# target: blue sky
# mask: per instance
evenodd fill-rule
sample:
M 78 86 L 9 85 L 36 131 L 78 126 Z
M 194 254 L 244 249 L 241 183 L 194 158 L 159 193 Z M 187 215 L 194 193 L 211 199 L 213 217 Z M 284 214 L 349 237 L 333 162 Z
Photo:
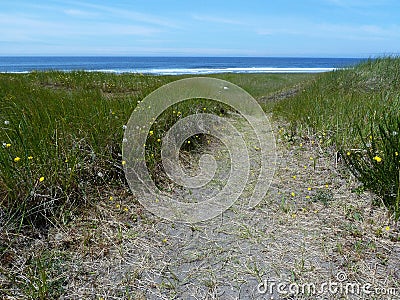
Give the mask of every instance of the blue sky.
M 361 57 L 400 53 L 400 0 L 309 0 L 299 1 L 281 0 L 277 1 L 261 0 L 199 0 L 195 1 L 183 0 L 144 0 L 84 1 L 42 0 L 37 2 L 30 0 L 0 0 L 0 55 L 104 55 L 223 56 L 294 56 Z

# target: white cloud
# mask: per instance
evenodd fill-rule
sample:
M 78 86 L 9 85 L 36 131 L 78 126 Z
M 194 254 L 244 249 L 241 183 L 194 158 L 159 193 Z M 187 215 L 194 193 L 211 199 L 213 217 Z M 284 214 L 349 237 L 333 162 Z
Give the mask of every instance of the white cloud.
M 326 3 L 336 6 L 344 8 L 354 8 L 367 7 L 376 6 L 387 5 L 391 3 L 393 1 L 389 0 L 325 0 Z
M 390 25 L 364 24 L 339 23 L 329 22 L 314 22 L 306 19 L 268 18 L 268 21 L 256 21 L 251 25 L 253 28 L 253 32 L 261 36 L 280 35 L 288 35 L 315 39 L 326 38 L 352 40 L 388 40 L 400 38 L 400 25 Z
M 207 15 L 192 15 L 192 19 L 199 21 L 205 22 L 216 23 L 226 24 L 237 25 L 241 25 L 245 24 L 244 22 L 240 21 L 237 19 L 231 19 L 218 17 Z
M 319 34 L 327 34 L 332 37 L 339 38 L 344 38 L 356 40 L 388 39 L 400 37 L 400 26 L 395 26 L 385 27 L 371 24 L 359 25 L 335 24 L 331 24 L 325 23 L 323 24 L 316 24 L 315 29 L 321 33 Z
M 103 36 L 107 35 L 111 36 L 120 35 L 129 35 L 150 36 L 161 32 L 161 30 L 156 28 L 149 27 L 137 25 L 128 25 L 108 23 L 97 23 L 96 27 L 92 27 L 82 31 L 80 27 L 75 27 L 74 30 L 77 35 L 80 31 L 82 35 L 99 36 Z
M 0 14 L 0 35 L 2 40 L 9 38 L 11 38 L 16 41 L 21 40 L 44 39 L 61 37 L 65 38 L 70 37 L 75 38 L 85 36 L 102 36 L 106 39 L 109 36 L 133 35 L 140 36 L 150 36 L 161 32 L 161 29 L 149 26 L 137 25 L 128 25 L 111 22 L 94 22 L 89 25 L 84 26 L 79 23 L 65 23 L 61 22 L 36 20 L 36 18 L 22 15 L 10 15 Z
M 127 9 L 121 9 L 114 6 L 108 6 L 96 4 L 92 4 L 83 2 L 69 1 L 68 4 L 70 5 L 74 5 L 77 7 L 82 7 L 89 8 L 93 10 L 98 13 L 106 13 L 109 17 L 113 17 L 117 20 L 124 19 L 124 21 L 138 22 L 148 24 L 158 25 L 159 26 L 173 28 L 178 28 L 176 21 L 172 21 L 169 19 L 163 18 L 155 15 L 143 13 Z
M 100 14 L 92 12 L 76 9 L 65 9 L 64 12 L 66 15 L 80 17 L 95 17 L 99 15 Z

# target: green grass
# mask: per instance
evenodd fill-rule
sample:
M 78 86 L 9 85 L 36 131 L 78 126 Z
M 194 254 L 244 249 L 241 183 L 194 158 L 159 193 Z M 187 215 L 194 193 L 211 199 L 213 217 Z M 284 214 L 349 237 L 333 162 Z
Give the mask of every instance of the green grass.
M 166 83 L 190 76 L 149 76 L 137 74 L 111 74 L 95 72 L 66 72 L 50 71 L 25 74 L 0 74 L 0 212 L 6 222 L 5 226 L 13 227 L 28 224 L 43 226 L 56 222 L 67 222 L 90 201 L 90 195 L 106 189 L 126 185 L 121 165 L 121 147 L 123 136 L 123 129 L 137 103 L 152 91 Z M 158 177 L 160 144 L 158 141 L 170 126 L 183 116 L 201 111 L 206 108 L 207 112 L 220 114 L 228 108 L 212 101 L 195 99 L 180 103 L 164 112 L 152 128 L 154 135 L 149 135 L 146 145 L 148 164 L 153 176 Z M 214 76 L 236 83 L 257 98 L 291 87 L 305 80 L 307 75 L 267 74 L 221 74 Z M 197 145 L 194 139 L 189 148 Z M 199 137 L 200 144 L 204 137 Z
M 399 183 L 400 177 L 400 140 L 399 136 L 400 128 L 400 119 L 396 116 L 392 116 L 378 124 L 378 129 L 375 134 L 371 123 L 371 132 L 368 137 L 364 137 L 361 127 L 358 128 L 362 142 L 361 149 L 342 151 L 342 155 L 347 165 L 354 175 L 363 183 L 364 187 L 373 191 L 380 196 L 387 207 L 391 208 L 395 215 L 396 220 L 400 217 L 400 187 Z
M 29 224 L 43 226 L 56 222 L 67 222 L 90 201 L 90 195 L 109 188 L 125 186 L 125 180 L 121 165 L 121 149 L 123 129 L 137 103 L 157 88 L 167 83 L 191 76 L 149 76 L 137 74 L 111 74 L 96 72 L 66 72 L 50 71 L 25 74 L 0 74 L 0 213 L 8 226 L 14 227 Z M 386 162 L 390 156 L 385 149 L 385 134 L 379 134 L 379 127 L 386 119 L 399 119 L 400 95 L 400 58 L 383 58 L 368 61 L 352 69 L 319 74 L 221 74 L 208 76 L 227 80 L 240 86 L 257 99 L 265 110 L 273 112 L 276 117 L 285 117 L 291 124 L 293 134 L 305 137 L 311 133 L 317 135 L 324 146 L 333 146 L 337 149 L 363 149 L 363 140 L 371 135 L 376 136 L 376 155 L 381 155 Z M 152 127 L 153 134 L 148 136 L 146 144 L 147 165 L 155 179 L 163 180 L 159 176 L 160 144 L 158 140 L 179 118 L 205 110 L 209 113 L 222 114 L 229 108 L 209 100 L 193 99 L 178 104 L 166 110 Z M 385 180 L 391 191 L 398 190 L 398 177 L 392 175 L 399 171 L 396 166 Z M 199 136 L 186 145 L 186 150 L 191 150 L 206 140 L 207 136 Z M 396 147 L 390 149 L 390 153 L 399 151 Z M 275 97 L 281 93 L 283 97 Z
M 261 239 L 274 241 L 271 254 L 281 258 L 281 253 L 296 253 L 297 243 L 290 244 L 290 238 L 302 237 L 312 223 L 317 231 L 310 240 L 315 253 L 323 258 L 335 248 L 341 257 L 345 256 L 351 262 L 343 267 L 350 272 L 374 258 L 382 265 L 392 264 L 388 249 L 399 239 L 391 222 L 383 218 L 383 210 L 370 211 L 364 201 L 367 197 L 355 197 L 344 189 L 347 178 L 331 184 L 330 179 L 338 176 L 329 159 L 314 156 L 312 163 L 305 151 L 319 149 L 328 146 L 340 151 L 347 165 L 357 174 L 357 162 L 361 165 L 360 174 L 371 175 L 363 185 L 381 196 L 396 194 L 396 177 L 391 175 L 400 170 L 395 162 L 399 135 L 393 134 L 398 125 L 399 73 L 399 59 L 386 58 L 368 62 L 353 69 L 320 74 L 223 74 L 212 76 L 228 80 L 242 87 L 257 99 L 267 111 L 290 122 L 291 130 L 276 135 L 285 142 L 291 141 L 289 134 L 299 135 L 293 141 L 305 143 L 307 138 L 311 147 L 291 146 L 281 152 L 283 160 L 275 178 L 278 195 L 271 194 L 270 201 L 252 212 L 241 211 L 239 206 L 231 208 L 234 214 L 240 213 L 237 229 L 215 223 L 215 233 L 228 241 L 205 253 L 203 243 L 195 243 L 198 247 L 192 248 L 193 235 L 179 234 L 184 227 L 177 223 L 161 228 L 129 197 L 121 165 L 121 148 L 124 127 L 137 103 L 152 91 L 166 83 L 190 76 L 145 76 L 137 74 L 115 74 L 76 72 L 36 72 L 29 74 L 0 74 L 0 260 L 0 273 L 5 283 L 0 292 L 32 299 L 54 299 L 88 287 L 97 294 L 145 299 L 145 290 L 148 286 L 168 292 L 173 297 L 186 282 L 178 282 L 169 269 L 158 287 L 150 282 L 143 285 L 142 272 L 156 273 L 159 260 L 149 261 L 147 247 L 156 249 L 157 253 L 177 253 L 189 245 L 196 258 L 209 262 L 226 260 L 224 245 L 232 238 L 236 244 L 254 242 L 262 246 Z M 181 103 L 166 110 L 152 127 L 146 143 L 147 162 L 153 176 L 159 180 L 160 141 L 168 128 L 183 116 L 205 110 L 220 115 L 222 106 L 204 98 Z M 119 278 L 118 272 L 105 280 L 99 280 L 110 270 L 125 269 L 120 257 L 137 253 L 144 264 L 129 265 L 126 279 Z M 294 259 L 293 276 L 321 276 L 322 272 L 312 273 L 303 250 Z M 265 209 L 272 210 L 272 227 L 281 226 L 282 231 L 265 232 Z M 302 190 L 312 185 L 312 201 L 296 202 Z M 184 149 L 191 150 L 202 144 L 208 136 L 193 137 Z M 258 279 L 261 267 L 251 263 L 244 266 Z M 309 168 L 297 175 L 297 181 L 288 181 L 297 165 L 303 170 L 303 163 Z M 204 277 L 203 286 L 214 289 L 216 280 L 211 273 L 211 278 Z M 182 259 L 177 255 L 169 265 L 180 270 Z M 207 234 L 202 224 L 194 224 L 191 231 Z M 235 271 L 246 257 L 233 257 Z M 384 192 L 366 184 L 376 180 L 387 180 L 377 182 Z M 61 225 L 48 231 L 35 229 L 52 224 Z M 14 230 L 28 224 L 37 228 L 27 228 L 20 234 Z M 370 278 L 369 270 L 361 270 L 361 278 Z M 297 197 L 285 195 L 291 185 Z M 396 211 L 395 202 L 385 201 L 386 205 Z M 318 187 L 329 178 L 329 189 Z M 104 272 L 99 267 L 101 261 L 107 262 Z M 279 266 L 286 265 L 284 256 Z M 187 235 L 189 244 L 181 239 Z M 276 272 L 281 267 L 277 266 L 271 266 Z M 364 177 L 356 175 L 362 183 Z M 364 187 L 355 189 L 362 193 Z M 127 291 L 118 290 L 123 285 Z M 278 129 L 286 122 L 279 122 Z
M 229 81 L 239 86 L 252 95 L 255 99 L 259 99 L 263 97 L 271 96 L 276 93 L 282 91 L 287 91 L 288 89 L 292 89 L 304 83 L 309 81 L 315 77 L 315 74 L 300 73 L 302 74 L 232 74 L 224 74 L 212 75 L 212 77 L 218 78 Z
M 67 73 L 58 72 L 36 73 L 22 75 L 14 75 L 2 74 L 0 81 L 1 114 L 0 119 L 1 125 L 0 140 L 3 146 L 0 151 L 0 206 L 8 215 L 7 220 L 28 221 L 37 224 L 42 224 L 51 219 L 65 220 L 73 210 L 86 202 L 86 195 L 91 188 L 123 179 L 123 175 L 120 167 L 120 157 L 123 126 L 139 99 L 162 83 L 158 78 L 137 75 L 111 76 L 106 74 L 77 72 Z M 120 93 L 125 95 L 122 101 Z
M 357 126 L 358 125 L 362 128 L 363 134 L 368 134 L 370 129 L 366 124 L 383 121 L 386 116 L 400 115 L 399 109 L 400 105 L 400 58 L 382 58 L 362 63 L 354 68 L 320 74 L 316 79 L 303 88 L 302 92 L 292 98 L 285 99 L 274 106 L 274 114 L 284 117 L 292 123 L 299 135 L 310 129 L 315 133 L 328 135 L 332 137 L 331 142 L 337 145 L 353 145 L 355 141 L 360 141 Z
M 291 133 L 306 138 L 312 134 L 324 146 L 331 146 L 342 154 L 348 167 L 363 184 L 382 198 L 384 204 L 393 211 L 396 218 L 400 217 L 399 175 L 399 157 L 395 154 L 400 152 L 400 138 L 398 133 L 400 129 L 400 58 L 394 57 L 386 57 L 367 61 L 353 68 L 321 74 L 314 81 L 310 81 L 308 85 L 295 97 L 278 102 L 273 109 L 275 116 L 285 117 L 291 124 Z M 377 161 L 374 157 L 380 157 L 382 161 Z M 347 155 L 356 152 L 358 155 Z

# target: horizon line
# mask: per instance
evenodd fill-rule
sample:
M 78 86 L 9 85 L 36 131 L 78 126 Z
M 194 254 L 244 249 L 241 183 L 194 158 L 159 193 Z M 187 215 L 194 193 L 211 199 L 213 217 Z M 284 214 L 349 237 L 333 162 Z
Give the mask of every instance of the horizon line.
M 379 53 L 381 54 L 359 55 L 181 55 L 177 54 L 173 55 L 161 55 L 157 54 L 153 55 L 127 54 L 10 54 L 0 54 L 0 58 L 3 57 L 68 57 L 139 57 L 148 57 L 171 58 L 322 58 L 337 58 L 368 59 L 378 58 L 385 57 L 393 57 L 400 56 L 400 53 L 394 53 L 390 54 L 386 53 Z

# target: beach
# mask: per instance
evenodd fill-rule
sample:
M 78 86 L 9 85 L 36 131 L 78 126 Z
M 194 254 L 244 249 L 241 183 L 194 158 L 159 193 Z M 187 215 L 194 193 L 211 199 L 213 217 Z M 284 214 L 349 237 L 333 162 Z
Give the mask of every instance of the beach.
M 125 66 L 82 70 L 71 70 L 33 71 L 26 66 L 0 73 L 0 229 L 0 295 L 17 298 L 52 299 L 172 299 L 258 299 L 289 294 L 301 300 L 329 295 L 326 285 L 332 281 L 343 288 L 334 292 L 333 297 L 355 299 L 369 295 L 346 290 L 344 284 L 364 286 L 368 284 L 375 294 L 384 291 L 394 299 L 400 295 L 399 279 L 400 237 L 398 196 L 393 191 L 398 188 L 399 146 L 399 59 L 388 57 L 364 62 L 352 68 L 337 68 L 333 66 L 269 67 L 240 66 L 174 67 L 167 68 L 150 66 L 140 69 Z M 170 128 L 190 115 L 209 114 L 228 120 L 239 132 L 247 148 L 250 184 L 230 207 L 214 218 L 194 223 L 170 221 L 148 211 L 135 190 L 130 188 L 125 175 L 130 162 L 125 160 L 124 145 L 131 115 L 141 109 L 150 121 L 143 146 L 144 161 L 154 185 L 164 193 L 183 203 L 192 198 L 214 195 L 222 190 L 232 172 L 229 148 L 207 132 L 190 135 L 182 140 L 179 160 L 182 166 L 195 175 L 199 167 L 199 157 L 206 154 L 215 157 L 217 176 L 203 187 L 187 187 L 174 182 L 162 166 L 162 144 Z M 153 121 L 152 114 L 163 102 L 149 104 L 144 99 L 162 87 L 182 79 L 195 78 L 194 74 L 217 81 L 221 92 L 229 93 L 236 85 L 252 96 L 268 120 L 274 139 L 276 162 L 268 191 L 256 206 L 249 209 L 245 204 L 260 172 L 260 160 L 263 150 L 252 126 L 240 114 L 239 110 L 209 98 L 188 99 L 165 108 Z M 284 290 L 268 289 L 269 282 L 282 283 Z M 304 286 L 315 288 L 304 292 Z M 374 174 L 372 180 L 364 174 Z M 203 194 L 203 188 L 211 189 Z

